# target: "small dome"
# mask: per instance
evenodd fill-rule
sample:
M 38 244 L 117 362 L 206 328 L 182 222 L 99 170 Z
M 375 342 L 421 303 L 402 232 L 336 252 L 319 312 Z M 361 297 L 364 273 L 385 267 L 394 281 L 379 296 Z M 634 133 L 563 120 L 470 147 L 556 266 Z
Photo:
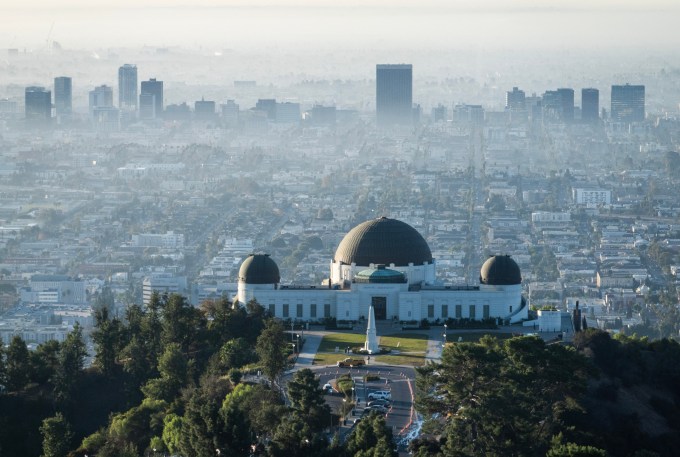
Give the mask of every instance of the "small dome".
M 418 231 L 409 225 L 399 220 L 382 217 L 361 223 L 346 234 L 336 250 L 334 261 L 346 264 L 355 264 L 361 266 L 367 266 L 371 264 L 382 264 L 403 267 L 408 266 L 410 262 L 417 266 L 426 263 L 432 263 L 432 253 L 426 241 Z
M 480 274 L 480 283 L 487 285 L 516 285 L 521 284 L 522 280 L 520 269 L 516 262 L 508 255 L 495 255 L 486 260 L 481 269 Z
M 278 284 L 280 281 L 280 274 L 277 264 L 270 258 L 269 254 L 250 254 L 244 261 L 241 266 L 239 271 L 238 280 L 247 284 Z
M 379 283 L 386 284 L 384 283 L 398 284 L 405 283 L 406 279 L 403 273 L 395 270 L 385 268 L 385 265 L 377 265 L 377 267 L 363 270 L 356 274 L 354 278 L 355 282 L 360 283 Z

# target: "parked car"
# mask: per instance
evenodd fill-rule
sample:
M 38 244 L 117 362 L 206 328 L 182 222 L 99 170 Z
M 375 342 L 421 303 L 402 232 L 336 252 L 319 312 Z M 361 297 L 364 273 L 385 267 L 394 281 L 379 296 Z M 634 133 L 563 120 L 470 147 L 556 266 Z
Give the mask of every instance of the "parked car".
M 369 414 L 374 411 L 380 414 L 384 414 L 387 413 L 388 409 L 384 406 L 378 405 L 368 407 L 364 408 L 363 414 Z
M 359 359 L 347 358 L 345 359 L 337 362 L 337 366 L 341 368 L 349 367 L 350 368 L 356 367 L 360 367 L 365 365 L 365 361 L 363 359 Z
M 335 392 L 335 390 L 330 383 L 325 383 L 322 388 L 326 393 L 331 394 Z
M 381 406 L 388 407 L 392 404 L 389 400 L 383 399 L 379 399 L 377 400 L 373 400 L 368 402 L 367 405 L 368 407 L 375 406 Z
M 368 394 L 368 399 L 369 401 L 381 399 L 379 400 L 391 400 L 391 392 L 389 391 L 375 391 L 377 392 L 372 392 Z

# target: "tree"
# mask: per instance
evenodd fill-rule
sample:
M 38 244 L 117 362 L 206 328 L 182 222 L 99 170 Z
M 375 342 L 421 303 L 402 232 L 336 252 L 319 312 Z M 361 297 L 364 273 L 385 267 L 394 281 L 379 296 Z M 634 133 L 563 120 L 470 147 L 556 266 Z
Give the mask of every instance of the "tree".
M 80 377 L 84 363 L 84 359 L 87 354 L 85 345 L 82 335 L 82 328 L 77 322 L 73 329 L 67 336 L 61 346 L 61 350 L 59 354 L 59 364 L 55 376 L 55 397 L 58 402 L 63 402 L 68 403 L 72 398 L 74 388 Z
M 254 354 L 251 345 L 243 338 L 236 338 L 225 343 L 220 350 L 220 360 L 226 368 L 239 368 L 251 362 L 253 359 Z
M 314 433 L 302 419 L 293 413 L 292 415 L 283 418 L 275 430 L 272 438 L 267 448 L 267 454 L 271 457 L 292 457 L 323 456 L 328 448 L 328 442 L 323 435 Z
M 449 418 L 442 432 L 447 438 L 442 450 L 445 455 L 537 455 L 548 451 L 552 436 L 560 432 L 574 430 L 565 425 L 566 418 L 582 417 L 583 409 L 577 400 L 584 393 L 588 370 L 585 359 L 573 349 L 558 345 L 546 345 L 541 339 L 533 337 L 513 338 L 502 342 L 490 337 L 484 337 L 477 343 L 460 343 L 446 347 L 443 352 L 441 362 L 418 370 L 417 387 L 417 402 L 422 412 Z
M 70 447 L 73 436 L 70 425 L 66 420 L 61 413 L 57 413 L 55 416 L 44 419 L 40 428 L 43 439 L 43 457 L 66 457 Z
M 42 384 L 52 380 L 59 366 L 59 355 L 61 350 L 61 346 L 59 342 L 55 340 L 51 340 L 39 345 L 35 351 L 31 353 L 31 362 L 33 373 L 33 378 L 37 383 Z
M 22 390 L 28 383 L 30 379 L 31 369 L 30 358 L 28 349 L 25 343 L 19 335 L 13 337 L 7 349 L 6 358 L 6 387 L 8 391 L 15 391 Z
M 375 413 L 374 412 L 356 425 L 355 429 L 349 437 L 346 444 L 346 452 L 348 456 L 375 457 L 396 457 L 397 453 L 393 451 L 392 438 L 391 430 L 387 427 L 383 416 Z
M 158 400 L 172 401 L 177 395 L 182 387 L 186 385 L 188 381 L 188 363 L 179 345 L 174 343 L 168 345 L 165 351 L 159 360 L 158 369 L 161 377 L 152 379 L 141 389 L 147 397 Z
M 112 375 L 117 361 L 124 346 L 124 331 L 123 326 L 120 320 L 116 318 L 110 319 L 108 307 L 101 307 L 95 310 L 95 329 L 91 335 L 96 347 L 95 360 L 95 364 L 101 371 L 107 377 Z
M 607 454 L 604 450 L 590 446 L 584 446 L 571 443 L 557 445 L 551 448 L 546 455 L 546 457 L 606 457 Z
M 265 322 L 265 328 L 257 339 L 256 350 L 263 368 L 265 374 L 274 385 L 278 385 L 278 378 L 283 372 L 286 366 L 286 349 L 287 342 L 282 324 L 278 320 L 271 319 Z
M 291 406 L 301 418 L 307 422 L 308 426 L 314 431 L 319 431 L 325 427 L 326 421 L 330 414 L 330 409 L 325 400 L 323 391 L 320 387 L 319 380 L 310 369 L 303 369 L 295 373 L 294 377 L 288 384 L 288 393 Z

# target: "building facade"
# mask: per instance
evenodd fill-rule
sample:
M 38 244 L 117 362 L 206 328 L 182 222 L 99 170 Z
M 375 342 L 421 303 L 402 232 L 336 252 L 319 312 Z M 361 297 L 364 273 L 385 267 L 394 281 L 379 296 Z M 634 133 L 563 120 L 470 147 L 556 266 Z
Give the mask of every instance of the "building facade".
M 376 119 L 378 127 L 388 127 L 396 125 L 411 125 L 413 121 L 412 72 L 412 65 L 408 64 L 378 64 L 376 67 Z
M 527 318 L 527 306 L 522 297 L 521 275 L 518 265 L 508 256 L 492 256 L 482 266 L 478 285 L 449 285 L 439 282 L 436 277 L 436 263 L 424 238 L 411 226 L 395 219 L 379 218 L 362 223 L 350 231 L 341 241 L 331 262 L 329 278 L 319 285 L 299 286 L 281 285 L 278 266 L 267 254 L 252 254 L 242 263 L 239 274 L 237 299 L 243 304 L 255 299 L 276 318 L 311 321 L 327 318 L 356 321 L 367 318 L 369 307 L 374 306 L 376 320 L 418 321 L 454 318 L 484 319 L 489 318 L 517 322 Z
M 137 107 L 138 90 L 137 69 L 136 65 L 125 64 L 119 68 L 118 73 L 119 105 L 120 110 L 129 110 L 136 111 Z
M 49 122 L 51 118 L 51 91 L 47 90 L 43 87 L 30 86 L 25 89 L 25 116 L 27 123 L 35 125 L 43 125 Z
M 72 115 L 72 80 L 70 77 L 63 76 L 54 78 L 54 98 L 55 112 L 57 117 L 68 116 Z
M 626 123 L 637 122 L 641 122 L 645 120 L 645 85 L 633 85 L 627 84 L 625 85 L 612 85 L 611 90 L 611 118 L 613 121 Z

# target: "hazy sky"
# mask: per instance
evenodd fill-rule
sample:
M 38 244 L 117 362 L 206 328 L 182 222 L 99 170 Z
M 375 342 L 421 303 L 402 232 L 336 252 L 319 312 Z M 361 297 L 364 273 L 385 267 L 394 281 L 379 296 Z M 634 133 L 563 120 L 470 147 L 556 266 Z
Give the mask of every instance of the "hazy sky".
M 680 1 L 674 0 L 381 0 L 192 0 L 0 0 L 0 47 L 43 48 L 48 37 L 66 48 L 81 48 L 148 45 L 159 46 L 210 46 L 218 48 L 233 48 L 253 46 L 333 46 L 386 48 L 407 46 L 460 48 L 469 46 L 492 47 L 595 47 L 652 46 L 671 47 L 680 45 Z

